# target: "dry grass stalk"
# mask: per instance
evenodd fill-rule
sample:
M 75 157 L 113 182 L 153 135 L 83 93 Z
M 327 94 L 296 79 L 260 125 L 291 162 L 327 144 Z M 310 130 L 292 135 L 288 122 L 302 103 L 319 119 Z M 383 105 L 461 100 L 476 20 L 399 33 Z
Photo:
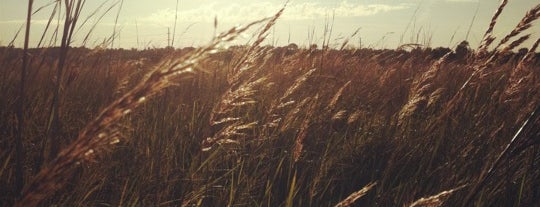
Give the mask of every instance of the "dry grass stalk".
M 334 114 L 331 119 L 332 120 L 334 121 L 346 119 L 345 118 L 347 114 L 347 111 L 345 110 L 340 110 Z
M 23 168 L 24 158 L 23 137 L 24 139 L 23 133 L 25 129 L 25 122 L 24 118 L 26 101 L 26 91 L 27 73 L 29 65 L 29 56 L 28 52 L 29 48 L 30 28 L 32 8 L 33 4 L 33 0 L 28 0 L 28 6 L 26 24 L 25 36 L 23 52 L 21 72 L 17 108 L 16 112 L 17 120 L 15 147 L 16 156 L 15 167 L 15 184 L 16 192 L 21 192 L 24 185 L 24 172 Z
M 441 206 L 450 195 L 456 191 L 457 191 L 465 187 L 465 185 L 458 187 L 450 190 L 444 191 L 438 194 L 425 198 L 421 198 L 418 200 L 409 205 L 409 207 L 437 207 Z
M 362 197 L 369 191 L 378 183 L 376 182 L 374 182 L 367 185 L 358 191 L 353 193 L 336 205 L 334 206 L 337 207 L 348 207 L 352 205 L 355 201 Z
M 503 49 L 500 53 L 504 54 L 505 53 L 514 49 L 521 45 L 521 44 L 530 38 L 530 34 L 528 34 L 521 37 L 514 41 Z
M 402 192 L 395 192 L 394 189 L 417 189 L 424 192 L 440 189 L 437 185 L 437 180 L 423 180 L 428 173 L 431 178 L 449 178 L 458 182 L 468 179 L 470 175 L 476 173 L 475 169 L 466 169 L 469 164 L 480 162 L 486 157 L 476 155 L 476 151 L 484 147 L 477 147 L 476 141 L 484 141 L 476 137 L 478 132 L 488 134 L 494 127 L 501 126 L 497 130 L 509 127 L 514 127 L 513 123 L 504 123 L 496 126 L 487 124 L 482 126 L 478 125 L 477 129 L 458 131 L 464 127 L 479 123 L 478 118 L 471 116 L 470 122 L 458 123 L 464 118 L 469 118 L 468 114 L 454 113 L 469 106 L 471 112 L 479 113 L 495 111 L 489 104 L 491 90 L 480 90 L 474 91 L 475 87 L 482 89 L 487 85 L 496 87 L 494 94 L 501 94 L 500 86 L 485 81 L 471 86 L 473 90 L 467 90 L 462 93 L 464 99 L 454 102 L 457 106 L 448 111 L 454 112 L 442 121 L 452 121 L 452 123 L 443 123 L 438 126 L 442 133 L 429 133 L 429 129 L 421 127 L 415 128 L 415 135 L 419 135 L 417 139 L 409 141 L 419 142 L 401 145 L 393 139 L 394 135 L 401 135 L 400 132 L 378 132 L 391 128 L 385 123 L 393 124 L 398 117 L 399 107 L 403 105 L 402 97 L 396 98 L 390 96 L 401 89 L 410 87 L 410 77 L 417 77 L 409 91 L 415 95 L 408 98 L 409 105 L 417 109 L 404 109 L 404 111 L 415 111 L 426 107 L 431 110 L 421 113 L 422 117 L 412 117 L 409 121 L 421 124 L 428 124 L 433 120 L 439 118 L 438 114 L 432 110 L 441 107 L 444 111 L 446 105 L 438 100 L 445 100 L 453 97 L 446 97 L 446 92 L 450 93 L 462 85 L 457 85 L 473 71 L 466 71 L 471 65 L 462 70 L 455 67 L 463 65 L 448 62 L 443 69 L 457 69 L 451 72 L 439 70 L 430 71 L 430 61 L 425 58 L 425 53 L 412 54 L 405 64 L 392 54 L 386 56 L 389 60 L 389 68 L 386 76 L 379 79 L 381 73 L 381 67 L 367 57 L 355 57 L 350 59 L 366 60 L 367 64 L 357 64 L 363 66 L 352 66 L 351 71 L 340 71 L 343 65 L 352 65 L 344 62 L 346 58 L 340 59 L 332 56 L 344 55 L 331 50 L 325 55 L 326 61 L 334 65 L 329 67 L 316 76 L 311 76 L 289 95 L 281 102 L 279 92 L 286 91 L 290 85 L 294 88 L 294 84 L 278 85 L 276 92 L 267 93 L 261 93 L 257 91 L 262 84 L 254 84 L 266 70 L 258 70 L 261 59 L 251 61 L 252 54 L 239 70 L 246 71 L 234 84 L 223 96 L 215 97 L 213 93 L 207 96 L 201 97 L 203 107 L 187 106 L 192 108 L 194 116 L 200 112 L 207 114 L 207 105 L 216 103 L 216 120 L 212 119 L 215 125 L 223 128 L 214 137 L 221 138 L 210 141 L 221 145 L 238 144 L 240 138 L 249 137 L 253 134 L 255 138 L 280 137 L 276 142 L 268 142 L 256 151 L 252 151 L 250 146 L 247 152 L 254 152 L 255 156 L 244 156 L 243 152 L 241 162 L 230 162 L 229 157 L 221 158 L 219 153 L 214 153 L 207 159 L 203 159 L 208 153 L 190 153 L 190 146 L 198 146 L 200 141 L 182 139 L 171 142 L 167 139 L 162 143 L 143 145 L 136 145 L 135 151 L 144 148 L 148 149 L 154 146 L 163 148 L 163 144 L 174 143 L 176 144 L 164 146 L 172 151 L 187 150 L 185 160 L 198 159 L 188 163 L 179 163 L 183 165 L 170 165 L 157 169 L 150 167 L 128 177 L 130 184 L 122 193 L 121 200 L 125 200 L 124 204 L 130 203 L 134 205 L 145 205 L 153 197 L 145 198 L 147 194 L 162 194 L 161 200 L 178 199 L 161 203 L 165 205 L 180 205 L 180 201 L 187 205 L 209 205 L 219 206 L 227 203 L 231 205 L 266 205 L 270 206 L 283 204 L 283 193 L 278 190 L 291 186 L 290 203 L 316 204 L 327 199 L 335 196 L 347 188 L 347 182 L 351 181 L 346 175 L 351 174 L 360 176 L 352 180 L 363 180 L 372 176 L 380 177 L 384 183 L 390 183 L 378 190 L 380 196 L 358 201 L 353 201 L 366 193 L 356 192 L 346 200 L 350 200 L 338 206 L 357 205 L 365 201 L 367 205 L 399 206 L 404 201 L 399 199 Z M 118 127 L 112 124 L 97 135 L 103 135 L 102 146 L 98 146 L 101 150 L 90 149 L 82 152 L 82 160 L 91 161 L 101 154 L 113 144 L 121 140 Z M 323 84 L 327 77 L 333 75 L 344 83 L 351 79 L 364 84 L 353 87 L 342 86 L 337 92 L 330 90 L 320 90 L 322 99 L 316 105 L 316 112 L 323 112 L 308 117 L 306 110 L 317 101 L 312 98 L 319 87 L 326 89 Z M 298 71 L 298 69 L 310 65 L 315 65 L 318 60 L 300 57 L 294 54 L 294 61 L 283 63 L 276 63 L 271 69 L 291 68 L 297 70 L 289 74 L 300 74 L 292 77 L 283 73 L 273 74 L 274 70 L 262 76 L 277 79 L 285 77 L 293 80 L 308 70 Z M 350 111 L 348 123 L 362 122 L 350 127 L 344 134 L 347 139 L 345 143 L 338 139 L 336 143 L 334 138 L 343 138 L 341 133 L 335 133 L 327 131 L 331 127 L 325 119 L 337 119 L 340 123 L 345 121 Z M 446 201 L 445 191 L 437 195 L 421 199 L 411 205 L 429 204 L 436 205 L 444 204 L 451 205 L 450 200 Z M 88 192 L 88 197 L 83 198 L 82 205 L 91 205 L 101 201 L 103 193 L 108 193 L 109 187 L 92 192 Z M 162 154 L 167 157 L 137 157 L 136 159 L 146 165 L 145 161 L 149 160 L 158 162 L 162 160 L 179 164 L 176 158 L 177 152 L 169 154 Z M 214 129 L 203 123 L 195 122 L 190 126 L 186 126 L 185 130 L 200 129 L 200 131 L 193 130 L 194 137 Z M 393 173 L 393 168 L 401 167 L 397 159 L 387 157 L 399 157 L 407 154 L 405 161 L 418 162 L 418 165 L 403 165 L 403 170 Z M 498 72 L 493 77 L 506 80 L 506 65 L 496 68 L 502 65 L 493 64 L 493 71 Z M 535 185 L 528 182 L 535 179 L 527 175 L 523 180 L 523 195 L 528 194 Z M 531 50 L 521 62 L 524 68 L 517 67 L 515 71 L 533 69 L 535 65 L 529 65 L 525 60 L 533 57 L 535 53 Z M 265 129 L 259 130 L 258 123 L 252 121 L 262 119 L 263 123 L 277 127 L 268 134 L 263 134 Z M 515 79 L 508 80 L 508 85 L 513 82 L 525 84 L 521 86 L 530 86 L 530 82 L 520 80 L 529 74 L 515 73 Z M 534 169 L 530 171 L 524 168 L 511 166 L 503 166 L 496 171 L 508 169 L 508 171 L 516 170 L 519 174 L 528 172 L 537 173 Z M 440 140 L 441 147 L 434 147 L 436 151 L 426 151 L 421 147 L 433 144 L 433 140 Z M 296 161 L 302 159 L 299 164 L 287 165 L 288 160 L 293 158 L 292 153 L 283 153 L 283 148 L 294 150 L 294 157 Z M 289 182 L 293 171 L 298 173 L 298 177 L 308 178 L 313 176 L 313 180 L 300 179 L 296 182 Z M 534 103 L 535 96 L 527 94 L 522 96 L 524 104 Z M 78 202 L 77 193 L 63 197 L 73 201 L 66 201 L 67 204 Z M 526 147 L 534 137 L 530 136 L 526 139 L 520 139 L 519 146 Z M 359 107 L 346 108 L 348 111 L 339 111 L 339 106 L 341 102 Z M 222 175 L 223 180 L 219 182 L 219 186 L 214 189 L 214 184 L 208 181 Z M 250 106 L 258 99 L 273 103 L 268 106 L 264 105 Z M 501 194 L 485 191 L 485 199 L 490 200 Z M 487 117 L 494 118 L 493 122 L 505 121 L 505 117 L 494 114 Z M 154 175 L 170 175 L 170 178 L 156 181 L 152 180 Z M 318 146 L 328 143 L 323 151 L 310 151 L 309 156 L 301 156 L 307 150 L 323 150 Z M 397 106 L 392 108 L 392 114 L 385 111 L 385 102 Z M 186 190 L 180 194 L 173 192 L 168 196 L 169 189 L 163 189 L 161 185 L 174 191 L 181 188 Z M 143 187 L 131 186 L 133 178 L 139 179 Z M 497 143 L 482 143 L 490 146 L 485 150 L 492 150 L 497 149 Z M 169 127 L 177 127 L 173 121 L 168 124 L 156 129 L 169 129 Z M 125 161 L 131 157 L 125 156 L 114 157 L 113 161 Z M 374 167 L 369 169 L 356 166 L 357 163 L 366 163 Z M 427 173 L 420 171 L 415 167 L 437 169 Z M 423 157 L 427 153 L 433 153 L 432 157 L 428 164 L 428 159 L 415 159 Z M 479 101 L 471 104 L 469 95 L 479 97 Z M 412 76 L 403 77 L 395 75 L 400 70 Z M 490 186 L 498 182 L 494 176 L 485 186 Z M 403 86 L 393 87 L 398 80 L 401 81 L 406 80 Z M 104 198 L 103 202 L 116 203 L 114 198 Z M 346 95 L 350 90 L 363 99 Z M 526 94 L 525 90 L 515 87 L 517 94 Z M 108 175 L 107 180 L 122 178 L 115 175 Z M 284 133 L 280 133 L 277 128 L 282 126 L 288 130 Z M 78 184 L 75 188 L 79 190 L 87 190 L 84 186 Z M 119 112 L 131 113 L 131 106 L 121 106 L 130 110 Z M 472 147 L 461 151 L 459 147 L 465 145 Z M 320 111 L 331 105 L 332 111 Z M 512 113 L 504 112 L 509 115 L 509 119 L 516 118 Z M 82 181 L 93 181 L 93 179 L 81 177 Z M 169 108 L 176 103 L 164 102 Z M 405 134 L 402 140 L 407 140 L 412 137 Z M 205 87 L 202 93 L 212 89 L 212 87 Z M 55 178 L 50 180 L 53 185 L 58 183 Z M 450 159 L 445 163 L 439 163 L 441 159 Z M 174 64 L 172 60 L 161 65 Z M 224 101 L 223 108 L 219 105 L 219 101 Z M 248 108 L 249 112 L 244 115 L 244 108 Z M 307 170 L 297 171 L 297 166 Z M 181 76 L 191 74 L 187 72 L 179 74 Z M 531 156 L 532 163 L 538 157 Z M 466 175 L 462 178 L 452 176 L 456 175 Z M 146 185 L 147 181 L 158 185 Z M 50 202 L 63 202 L 63 200 L 53 200 Z M 367 56 L 373 53 L 358 53 Z M 223 98 L 215 102 L 211 102 L 216 98 Z M 173 130 L 184 130 L 181 126 Z M 184 131 L 175 131 L 175 133 L 183 134 Z M 512 201 L 512 199 L 501 198 L 505 201 Z M 112 187 L 121 187 L 116 184 L 111 184 Z M 501 192 L 508 187 L 501 186 Z M 158 110 L 160 106 L 150 106 Z M 419 146 L 411 149 L 409 145 Z M 122 166 L 121 170 L 131 170 L 126 168 Z M 419 74 L 417 69 L 425 72 Z M 285 59 L 276 58 L 279 62 Z M 150 137 L 153 141 L 159 134 L 154 137 Z M 260 50 L 254 50 L 256 55 Z M 386 117 L 389 122 L 383 122 Z M 424 62 L 416 60 L 426 59 Z M 11 157 L 10 153 L 3 153 Z M 539 39 L 534 47 L 538 46 Z M 145 96 L 143 102 L 149 97 Z M 132 87 L 127 86 L 127 91 Z M 353 158 L 352 163 L 348 158 Z M 6 166 L 11 162 L 6 161 Z M 206 62 L 198 65 L 206 65 Z M 188 107 L 185 111 L 191 111 Z M 377 111 L 373 115 L 371 111 Z M 311 188 L 309 192 L 305 188 Z M 452 146 L 446 145 L 451 142 Z M 261 96 L 256 99 L 252 97 Z M 148 176 L 147 172 L 153 174 Z M 200 61 L 208 60 L 204 58 Z M 520 106 L 519 110 L 524 110 Z M 212 156 L 217 155 L 217 159 Z M 149 171 L 159 171 L 154 173 Z M 421 136 L 426 134 L 430 136 Z M 381 113 L 377 114 L 380 109 Z M 244 202 L 249 199 L 253 200 Z
M 248 135 L 245 131 L 253 128 L 258 125 L 258 122 L 244 123 L 240 122 L 236 122 L 227 126 L 214 135 L 214 137 L 210 137 L 204 140 L 202 144 L 202 151 L 207 151 L 211 150 L 214 144 L 220 145 L 229 144 L 240 144 L 239 140 L 248 136 Z
M 479 58 L 472 67 L 473 71 L 466 81 L 463 84 L 450 101 L 447 102 L 444 112 L 439 120 L 441 120 L 450 115 L 454 107 L 458 106 L 457 102 L 459 102 L 463 97 L 463 92 L 475 78 L 482 80 L 486 75 L 486 69 L 493 65 L 494 61 L 498 58 L 500 53 L 506 52 L 520 45 L 530 37 L 526 35 L 513 42 L 501 51 L 497 50 L 502 44 L 504 44 L 512 38 L 531 27 L 533 21 L 540 18 L 540 4 L 529 11 L 520 22 L 497 46 L 494 53 L 486 59 Z M 483 44 L 481 45 L 476 57 L 480 57 L 485 54 L 490 43 L 495 39 L 491 37 L 492 31 L 498 17 L 507 3 L 507 0 L 503 0 L 493 18 L 487 31 L 486 32 Z M 437 126 L 436 122 L 431 126 Z M 489 40 L 489 43 L 485 42 Z
M 315 112 L 316 107 L 318 103 L 319 97 L 319 95 L 316 95 L 311 101 L 311 102 L 307 110 L 304 120 L 301 125 L 299 131 L 298 135 L 296 136 L 293 154 L 294 161 L 297 162 L 300 158 L 302 153 L 303 147 L 303 142 L 307 135 L 312 119 L 312 117 Z
M 427 107 L 429 102 L 433 102 L 434 96 L 441 93 L 440 88 L 436 88 L 433 84 L 437 75 L 438 75 L 442 64 L 446 61 L 450 54 L 449 52 L 434 63 L 433 63 L 429 70 L 424 73 L 419 79 L 414 81 L 411 87 L 410 97 L 408 102 L 404 105 L 399 113 L 399 120 L 402 125 L 405 122 L 407 117 L 409 117 L 421 111 Z
M 306 98 L 305 98 L 301 101 L 293 108 L 288 111 L 281 122 L 280 132 L 284 132 L 288 129 L 290 129 L 293 125 L 299 119 L 298 115 L 311 100 L 312 102 L 312 98 L 308 97 Z M 275 120 L 280 120 L 283 118 L 278 118 Z
M 539 75 L 538 71 L 534 70 L 533 63 L 536 55 L 536 51 L 540 43 L 540 38 L 535 41 L 529 52 L 520 60 L 516 67 L 512 72 L 508 81 L 508 85 L 500 97 L 500 102 L 511 109 L 519 109 L 519 111 L 513 112 L 518 114 L 516 120 L 523 120 L 528 114 L 526 113 L 535 109 L 540 101 L 538 97 L 538 92 L 540 89 L 540 84 L 538 84 L 538 79 Z M 528 97 L 534 97 L 531 101 Z
M 349 81 L 341 87 L 333 97 L 327 107 L 328 110 L 333 110 L 335 107 L 337 103 L 342 95 L 344 91 L 351 83 L 351 81 Z
M 538 73 L 536 72 L 529 66 L 532 62 L 536 53 L 535 51 L 540 43 L 540 39 L 538 39 L 533 45 L 530 50 L 520 61 L 514 70 L 513 69 L 509 80 L 509 84 L 504 91 L 500 101 L 506 103 L 521 103 L 526 96 L 525 94 L 533 95 L 537 93 L 538 85 L 535 81 Z
M 203 147 L 202 150 L 207 151 L 211 149 L 214 144 L 233 143 L 241 143 L 235 139 L 247 137 L 247 134 L 239 131 L 249 128 L 253 128 L 259 122 L 250 122 L 247 124 L 240 119 L 237 115 L 227 115 L 235 111 L 240 107 L 254 104 L 257 102 L 251 97 L 258 92 L 258 88 L 267 84 L 267 77 L 257 78 L 257 71 L 252 71 L 257 65 L 253 64 L 259 61 L 256 60 L 265 57 L 265 53 L 269 50 L 258 47 L 265 40 L 269 32 L 283 12 L 285 8 L 284 7 L 275 14 L 257 34 L 256 39 L 244 53 L 240 57 L 235 63 L 231 73 L 227 79 L 231 86 L 221 98 L 220 102 L 214 106 L 210 115 L 210 125 L 213 126 L 226 123 L 232 123 L 228 126 L 226 126 L 213 136 L 205 139 L 202 143 Z M 221 116 L 227 116 L 224 118 L 218 118 Z M 232 136 L 238 136 L 234 139 Z M 263 59 L 266 61 L 269 59 Z
M 350 115 L 347 120 L 347 124 L 350 124 L 348 125 L 352 124 L 357 121 L 360 117 L 361 116 L 361 112 L 358 110 L 355 111 L 351 114 Z
M 522 59 L 519 63 L 517 67 L 517 68 L 521 68 L 525 65 L 530 64 L 533 62 L 536 55 L 536 51 L 540 43 L 540 38 L 538 38 L 528 52 Z
M 437 105 L 439 103 L 439 99 L 443 96 L 445 89 L 446 88 L 438 88 L 434 92 L 433 91 L 429 97 L 428 104 L 427 102 L 427 107 L 431 107 Z
M 532 26 L 532 22 L 540 18 L 540 3 L 533 8 L 527 12 L 527 13 L 518 24 L 509 34 L 504 37 L 496 47 L 495 50 L 496 50 L 502 45 L 506 43 L 512 38 L 516 36 L 530 28 Z
M 235 117 L 230 117 L 222 118 L 218 120 L 218 116 L 227 114 L 239 107 L 249 105 L 256 103 L 256 101 L 251 97 L 256 94 L 258 90 L 256 89 L 260 86 L 264 84 L 267 78 L 263 77 L 252 81 L 248 81 L 235 90 L 230 89 L 222 96 L 221 100 L 213 109 L 210 118 L 210 123 L 212 126 L 228 122 L 236 121 L 240 119 Z
M 482 62 L 481 58 L 478 58 L 477 64 L 473 65 L 474 71 L 464 83 L 454 97 L 459 97 L 462 90 L 466 88 L 473 79 L 475 77 L 480 74 L 480 77 L 484 77 L 485 74 L 481 74 L 486 68 L 490 67 L 497 58 L 499 54 L 507 52 L 517 47 L 527 40 L 531 36 L 528 34 L 523 36 L 514 41 L 509 45 L 503 49 L 499 51 L 498 48 L 502 45 L 506 43 L 512 38 L 527 30 L 532 26 L 532 22 L 540 18 L 540 4 L 539 4 L 527 12 L 527 13 L 524 17 L 512 31 L 500 41 L 500 43 L 496 46 L 495 51 L 488 59 Z M 502 11 L 502 10 L 507 3 L 507 0 L 503 0 L 501 4 L 496 12 L 484 37 L 483 43 L 481 45 L 477 54 L 477 57 L 481 57 L 482 55 L 486 53 L 487 49 L 491 43 L 495 39 L 491 35 L 493 28 L 496 23 L 496 20 Z
M 302 101 L 298 101 L 290 99 L 293 94 L 300 89 L 316 70 L 315 68 L 314 68 L 299 76 L 290 87 L 288 87 L 284 94 L 278 99 L 272 103 L 268 111 L 266 112 L 269 116 L 269 120 L 267 120 L 265 126 L 271 128 L 279 127 L 279 131 L 283 132 L 292 127 L 300 118 L 296 115 L 303 110 L 303 107 L 308 106 L 309 103 L 313 103 L 313 98 L 309 97 L 304 98 Z M 299 125 L 304 125 L 305 120 Z
M 286 92 L 284 94 L 280 99 L 280 102 L 285 102 L 283 101 L 299 89 L 308 79 L 317 69 L 315 68 L 313 68 L 301 76 L 297 78 L 292 86 L 288 88 Z
M 314 68 L 296 78 L 293 84 L 289 87 L 287 89 L 281 97 L 272 103 L 270 108 L 267 112 L 270 116 L 275 118 L 271 122 L 278 120 L 284 119 L 284 125 L 279 130 L 283 132 L 286 129 L 297 119 L 296 114 L 302 110 L 302 107 L 306 105 L 311 98 L 307 97 L 303 99 L 303 100 L 299 102 L 290 98 L 295 92 L 299 90 L 312 75 L 312 74 L 318 69 Z M 286 116 L 283 118 L 278 115 L 280 111 L 282 112 L 288 109 L 290 109 L 286 112 Z
M 288 2 L 286 2 L 283 8 L 278 11 L 272 18 L 270 18 L 266 25 L 262 29 L 262 30 L 258 32 L 255 40 L 240 58 L 235 62 L 232 72 L 232 76 L 228 78 L 229 84 L 233 84 L 239 80 L 240 78 L 247 70 L 246 68 L 251 68 L 249 64 L 251 63 L 250 59 L 254 59 L 257 55 L 252 54 L 257 54 L 262 51 L 259 47 L 261 43 L 265 40 L 268 35 L 270 30 L 275 24 L 279 18 L 283 13 L 286 6 Z M 255 51 L 259 50 L 259 52 Z
M 487 51 L 487 49 L 495 39 L 492 35 L 493 30 L 496 24 L 498 18 L 504 9 L 508 2 L 508 0 L 502 0 L 501 3 L 496 11 L 493 16 L 489 25 L 489 26 L 484 35 L 483 38 L 482 42 L 479 48 L 480 53 Z
M 248 57 L 242 57 L 238 60 L 243 62 L 236 63 L 231 72 L 227 76 L 228 83 L 230 84 L 231 88 L 239 87 L 240 84 L 245 84 L 251 80 L 256 78 L 255 76 L 258 71 L 253 70 L 265 64 L 265 62 L 261 63 L 260 64 L 258 60 L 262 59 L 266 60 L 268 59 L 264 59 L 269 49 L 263 48 L 258 47 L 253 49 L 250 48 L 246 51 L 250 51 L 250 53 L 245 53 L 242 55 L 248 55 Z
M 95 157 L 94 156 L 111 147 L 111 144 L 117 143 L 119 138 L 118 133 L 110 133 L 116 131 L 113 126 L 120 118 L 130 113 L 149 98 L 171 85 L 170 79 L 176 77 L 189 75 L 195 72 L 193 69 L 200 62 L 205 61 L 209 54 L 216 50 L 219 46 L 235 39 L 241 34 L 253 26 L 258 24 L 266 20 L 266 19 L 253 22 L 243 27 L 233 28 L 228 31 L 217 36 L 210 44 L 197 50 L 186 58 L 175 60 L 172 59 L 164 61 L 151 72 L 146 78 L 134 88 L 105 108 L 98 117 L 86 125 L 80 132 L 76 140 L 61 151 L 56 158 L 51 161 L 47 166 L 42 169 L 30 183 L 25 186 L 22 198 L 17 202 L 15 206 L 37 206 L 40 202 L 48 197 L 63 186 L 74 170 L 81 162 L 91 160 Z
M 514 157 L 518 155 L 528 148 L 534 145 L 540 144 L 539 135 L 540 137 L 540 105 L 537 105 L 535 109 L 531 112 L 528 117 L 521 126 L 516 132 L 510 141 L 506 146 L 503 151 L 499 153 L 493 163 L 487 163 L 484 169 L 479 176 L 473 186 L 469 191 L 464 201 L 463 206 L 466 206 L 471 204 L 476 196 L 485 185 L 488 180 L 495 174 L 496 170 L 502 167 L 503 161 L 507 161 Z

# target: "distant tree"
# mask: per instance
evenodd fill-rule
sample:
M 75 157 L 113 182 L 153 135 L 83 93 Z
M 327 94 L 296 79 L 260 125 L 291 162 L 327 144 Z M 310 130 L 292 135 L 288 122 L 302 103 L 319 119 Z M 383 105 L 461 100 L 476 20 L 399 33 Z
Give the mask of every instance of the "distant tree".
M 318 45 L 316 44 L 311 44 L 309 49 L 312 50 L 317 50 L 318 49 Z
M 470 53 L 470 49 L 469 42 L 467 41 L 463 41 L 456 47 L 455 52 L 455 59 L 458 61 L 465 61 L 467 57 L 468 57 Z
M 452 50 L 448 48 L 444 47 L 439 47 L 432 49 L 431 54 L 431 55 L 433 59 L 437 59 L 442 57 L 446 54 L 450 52 L 452 52 Z
M 287 46 L 287 50 L 289 50 L 294 51 L 299 49 L 297 48 L 299 48 L 297 44 L 293 43 L 292 43 Z

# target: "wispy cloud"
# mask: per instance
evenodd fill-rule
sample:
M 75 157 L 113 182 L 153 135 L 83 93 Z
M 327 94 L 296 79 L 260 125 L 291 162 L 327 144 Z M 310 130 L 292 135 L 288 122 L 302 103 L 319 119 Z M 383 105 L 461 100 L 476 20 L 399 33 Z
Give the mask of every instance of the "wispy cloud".
M 255 20 L 271 16 L 281 8 L 281 4 L 273 2 L 245 2 L 244 4 L 236 3 L 212 2 L 196 8 L 178 12 L 178 17 L 180 22 L 213 22 L 216 16 L 220 22 L 238 23 Z M 286 20 L 312 20 L 323 19 L 334 14 L 336 18 L 353 17 L 370 16 L 392 11 L 408 9 L 411 6 L 407 4 L 371 4 L 353 3 L 345 1 L 335 4 L 327 4 L 310 2 L 296 3 L 292 3 L 288 5 L 281 19 Z M 165 8 L 157 11 L 145 17 L 137 18 L 137 21 L 142 24 L 161 26 L 169 26 L 174 23 L 175 11 L 169 8 Z M 19 19 L 15 20 L 10 20 L 0 21 L 0 24 L 11 24 L 20 25 L 25 23 L 25 19 Z M 49 19 L 33 19 L 31 25 L 46 25 Z M 114 23 L 103 21 L 98 24 L 101 26 L 112 26 Z M 131 20 L 121 23 L 125 25 L 135 24 Z M 55 24 L 56 20 L 51 23 Z
M 407 9 L 409 7 L 403 4 L 399 5 L 375 4 L 366 4 L 351 3 L 344 1 L 339 4 L 335 7 L 326 7 L 316 3 L 305 3 L 297 5 L 293 5 L 289 8 L 287 8 L 289 11 L 285 13 L 284 18 L 297 19 L 314 19 L 323 18 L 330 13 L 331 14 L 335 14 L 336 17 L 350 17 L 369 16 L 391 11 Z
M 190 22 L 212 22 L 217 15 L 219 21 L 228 22 L 240 22 L 254 20 L 270 16 L 280 9 L 282 5 L 280 4 L 268 2 L 258 2 L 254 3 L 239 4 L 235 3 L 212 3 L 205 6 L 194 9 L 183 11 L 179 11 L 179 17 L 181 21 Z M 391 4 L 369 4 L 351 3 L 347 1 L 343 1 L 332 6 L 325 4 L 308 2 L 292 4 L 288 5 L 282 18 L 285 20 L 301 20 L 322 19 L 328 16 L 335 15 L 336 18 L 345 17 L 352 17 L 369 16 L 392 11 L 407 9 L 409 6 L 405 4 L 389 5 Z M 143 22 L 170 25 L 174 19 L 175 11 L 171 9 L 163 9 L 139 20 Z
M 1 24 L 10 25 L 22 25 L 26 24 L 26 20 L 24 19 L 17 19 L 13 20 L 10 20 L 0 21 L 0 26 Z M 48 24 L 50 19 L 32 19 L 31 21 L 31 25 L 36 25 L 43 26 Z M 59 22 L 58 19 L 53 19 L 50 23 L 53 26 L 57 26 L 55 25 L 60 24 L 62 26 L 64 25 L 64 21 L 62 18 Z M 113 26 L 115 22 L 96 22 L 101 26 Z M 92 19 L 85 23 L 85 27 L 89 27 L 91 25 L 96 24 L 95 19 Z M 77 26 L 82 26 L 80 22 Z
M 0 24 L 10 24 L 21 25 L 26 23 L 26 20 L 22 19 L 17 19 L 15 20 L 10 20 L 0 21 Z M 47 24 L 48 20 L 46 19 L 33 19 L 31 22 L 32 25 L 36 25 L 35 24 L 39 25 L 43 25 Z M 54 21 L 53 23 L 55 23 Z

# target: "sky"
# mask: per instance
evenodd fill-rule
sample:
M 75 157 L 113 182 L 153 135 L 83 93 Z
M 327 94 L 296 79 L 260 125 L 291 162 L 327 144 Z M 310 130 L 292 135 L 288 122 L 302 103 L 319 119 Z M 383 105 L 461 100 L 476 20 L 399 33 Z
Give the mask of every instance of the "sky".
M 301 46 L 312 44 L 322 45 L 326 26 L 332 28 L 330 39 L 331 45 L 338 46 L 346 39 L 350 39 L 350 45 L 375 48 L 395 48 L 402 44 L 417 43 L 433 47 L 453 47 L 466 38 L 474 48 L 479 44 L 493 14 L 500 3 L 500 0 L 290 0 L 283 15 L 272 30 L 265 44 L 270 44 L 279 46 L 295 43 Z M 117 0 L 88 0 L 84 6 L 82 15 L 71 45 L 78 46 L 83 45 L 83 40 L 92 26 L 97 25 L 84 45 L 90 47 L 97 46 L 116 31 L 117 36 L 112 47 L 133 48 L 157 48 L 172 45 L 176 47 L 199 46 L 207 42 L 218 32 L 275 14 L 284 4 L 286 0 L 178 0 L 178 9 L 176 14 L 177 0 L 124 0 L 122 4 Z M 0 45 L 6 46 L 14 39 L 15 46 L 22 47 L 25 20 L 28 2 L 23 0 L 0 0 Z M 529 9 L 540 3 L 540 0 L 511 0 L 502 14 L 495 29 L 494 34 L 499 37 L 504 36 L 513 29 Z M 53 0 L 35 0 L 30 42 L 30 47 L 36 47 L 44 31 L 45 26 L 54 7 Z M 540 26 L 537 24 L 528 31 L 533 34 L 526 46 L 531 45 L 533 40 L 540 38 Z M 245 43 L 249 38 L 249 34 L 235 44 Z M 214 29 L 214 19 L 217 19 L 218 26 Z M 52 35 L 49 31 L 46 36 L 48 41 Z M 80 23 L 90 17 L 84 25 Z M 350 36 L 358 30 L 357 36 Z M 21 32 L 17 37 L 17 31 L 21 28 Z M 175 30 L 175 15 L 177 21 Z M 104 16 L 98 21 L 100 15 Z

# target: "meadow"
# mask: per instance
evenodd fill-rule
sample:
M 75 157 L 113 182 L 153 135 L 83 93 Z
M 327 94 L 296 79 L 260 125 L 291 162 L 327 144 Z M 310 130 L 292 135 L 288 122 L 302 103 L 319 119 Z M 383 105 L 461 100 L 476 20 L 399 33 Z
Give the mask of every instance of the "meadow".
M 481 46 L 472 50 L 465 41 L 454 50 L 407 45 L 394 50 L 349 47 L 346 40 L 336 48 L 323 45 L 306 48 L 296 46 L 276 47 L 263 45 L 264 39 L 281 14 L 222 32 L 207 45 L 198 48 L 137 50 L 63 47 L 32 49 L 0 47 L 0 206 L 348 206 L 539 206 L 540 199 L 540 55 L 536 52 L 540 38 L 532 45 L 522 45 L 530 36 L 526 31 L 540 16 L 539 5 L 531 9 L 516 28 L 501 40 L 495 39 L 488 28 Z M 253 28 L 257 31 L 249 44 L 234 46 L 228 44 L 247 30 Z M 489 27 L 496 26 L 497 12 Z

